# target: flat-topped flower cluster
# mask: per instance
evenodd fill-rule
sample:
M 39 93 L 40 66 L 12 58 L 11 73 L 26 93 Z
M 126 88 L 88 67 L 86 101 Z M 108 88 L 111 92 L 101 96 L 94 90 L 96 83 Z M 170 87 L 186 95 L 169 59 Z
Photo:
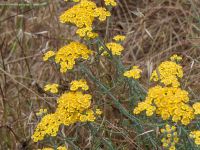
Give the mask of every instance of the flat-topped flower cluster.
M 189 96 L 188 92 L 180 88 L 180 84 L 179 79 L 183 77 L 183 71 L 182 66 L 181 66 L 174 61 L 165 61 L 158 66 L 158 69 L 154 70 L 151 77 L 151 80 L 156 81 L 160 81 L 161 84 L 153 87 L 149 89 L 148 94 L 144 102 L 140 102 L 133 112 L 135 114 L 139 114 L 144 111 L 146 111 L 146 116 L 151 116 L 155 114 L 159 116 L 164 120 L 166 120 L 170 119 L 174 122 L 182 121 L 181 122 L 182 124 L 187 125 L 194 119 L 194 109 L 189 104 Z
M 32 137 L 35 143 L 36 142 L 42 140 L 47 136 L 56 136 L 58 132 L 59 128 L 60 125 L 64 125 L 68 126 L 77 122 L 87 122 L 87 121 L 91 122 L 95 121 L 96 117 L 97 116 L 101 114 L 101 111 L 98 109 L 96 109 L 96 112 L 91 109 L 91 102 L 92 96 L 89 94 L 84 94 L 84 91 L 87 91 L 89 88 L 85 80 L 81 79 L 83 80 L 76 80 L 71 82 L 71 88 L 70 86 L 71 91 L 66 92 L 59 97 L 57 101 L 58 105 L 55 112 L 50 114 L 45 115 L 41 120 L 39 124 L 38 124 Z
M 166 148 L 170 150 L 174 150 L 176 149 L 175 146 L 178 142 L 179 140 L 178 135 L 176 129 L 176 127 L 175 126 L 171 126 L 167 124 L 166 124 L 165 128 L 161 129 L 161 133 L 163 134 L 163 138 L 161 140 L 162 143 L 164 148 Z
M 184 125 L 188 125 L 197 117 L 195 116 L 200 114 L 200 102 L 194 103 L 191 107 L 191 103 L 189 97 L 189 93 L 185 90 L 181 89 L 181 84 L 179 80 L 183 77 L 183 70 L 182 66 L 177 63 L 183 59 L 177 55 L 173 55 L 170 59 L 172 61 L 166 61 L 161 63 L 158 68 L 154 70 L 150 79 L 152 81 L 158 82 L 158 85 L 151 87 L 148 91 L 147 96 L 143 102 L 139 102 L 136 108 L 134 108 L 133 113 L 137 115 L 145 111 L 147 116 L 158 116 L 165 120 L 171 121 L 175 123 L 180 123 Z M 169 125 L 166 125 L 166 129 L 162 129 L 162 133 L 167 133 L 167 138 L 162 139 L 163 147 L 164 147 L 170 150 L 176 150 L 175 145 L 178 141 L 177 133 L 175 131 L 176 127 L 172 125 L 172 129 Z M 190 137 L 195 139 L 195 143 L 200 146 L 200 131 L 196 130 L 196 131 L 191 132 Z M 174 141 L 171 141 L 173 136 Z M 172 130 L 174 131 L 172 135 Z
M 111 15 L 109 11 L 105 10 L 107 9 L 103 7 L 97 7 L 97 6 L 93 1 L 89 0 L 80 0 L 80 3 L 79 3 L 75 5 L 71 8 L 65 11 L 60 17 L 60 22 L 63 23 L 69 23 L 74 25 L 78 28 L 76 32 L 80 37 L 94 38 L 98 36 L 98 34 L 94 32 L 93 31 L 93 23 L 95 20 L 95 18 L 98 18 L 99 21 L 105 21 L 107 17 L 108 17 Z M 107 1 L 107 4 L 113 4 L 113 2 L 111 2 Z
M 44 55 L 43 60 L 45 61 L 54 56 L 55 56 L 55 62 L 60 65 L 60 72 L 64 73 L 65 72 L 68 70 L 73 69 L 74 66 L 76 62 L 76 60 L 81 58 L 82 59 L 87 60 L 92 53 L 92 51 L 91 50 L 87 48 L 87 46 L 81 43 L 77 42 L 70 42 L 68 45 L 64 46 L 57 51 L 58 52 L 49 51 Z

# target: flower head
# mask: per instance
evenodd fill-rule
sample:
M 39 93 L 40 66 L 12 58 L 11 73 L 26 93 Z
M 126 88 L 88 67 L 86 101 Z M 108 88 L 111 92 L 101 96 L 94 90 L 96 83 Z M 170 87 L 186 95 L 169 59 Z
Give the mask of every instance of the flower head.
M 118 35 L 113 38 L 113 39 L 118 42 L 119 41 L 124 41 L 126 37 L 122 35 Z
M 96 109 L 95 113 L 98 115 L 101 115 L 102 113 L 102 111 L 100 109 Z
M 192 119 L 194 119 L 194 111 L 192 107 L 187 104 L 189 101 L 188 92 L 179 88 L 171 87 L 166 87 L 156 86 L 149 89 L 148 94 L 144 102 L 140 102 L 133 112 L 134 114 L 138 114 L 142 112 L 142 111 L 146 111 L 147 116 L 151 116 L 154 114 L 160 115 L 162 119 L 165 120 L 172 118 L 172 121 L 176 122 L 181 121 L 182 124 L 187 125 L 191 122 Z
M 49 51 L 45 53 L 43 57 L 43 61 L 47 61 L 47 60 L 55 55 L 55 52 L 53 51 Z
M 194 103 L 192 107 L 193 107 L 195 112 L 193 113 L 197 115 L 198 114 L 200 114 L 200 103 L 198 102 L 196 103 Z
M 41 116 L 47 113 L 47 109 L 40 109 L 39 112 L 36 113 L 37 116 Z
M 166 86 L 172 85 L 174 87 L 179 87 L 180 85 L 179 80 L 178 82 L 178 78 L 182 78 L 183 76 L 183 70 L 182 66 L 179 65 L 174 62 L 170 61 L 164 61 L 166 62 L 162 62 L 159 66 L 158 69 L 154 70 L 152 74 L 150 79 L 153 81 L 160 81 L 162 83 Z
M 75 64 L 77 59 L 81 58 L 86 60 L 86 59 L 90 58 L 89 57 L 92 53 L 92 51 L 88 49 L 85 45 L 78 42 L 71 42 L 71 43 L 59 49 L 55 56 L 55 62 L 58 64 L 60 64 L 60 71 L 63 73 L 67 71 L 68 70 L 73 69 L 73 68 Z
M 171 55 L 170 60 L 176 62 L 177 61 L 178 62 L 182 60 L 182 57 L 177 55 L 178 54 L 176 54 L 172 56 Z
M 56 136 L 59 130 L 59 126 L 62 124 L 68 126 L 77 122 L 88 122 L 86 121 L 92 122 L 96 119 L 94 111 L 90 108 L 91 106 L 91 102 L 92 96 L 89 94 L 85 94 L 81 91 L 75 91 L 80 87 L 86 90 L 87 89 L 89 88 L 86 83 L 85 80 L 79 80 L 82 85 L 71 89 L 73 89 L 73 91 L 66 92 L 59 97 L 57 101 L 58 105 L 54 113 L 45 115 L 37 126 L 33 135 L 32 136 L 33 141 L 36 142 L 42 140 L 47 136 Z M 72 81 L 72 86 L 74 86 L 74 83 L 78 81 Z
M 70 23 L 75 25 L 78 29 L 76 33 L 81 37 L 95 38 L 98 34 L 92 31 L 94 19 L 98 17 L 99 21 L 105 21 L 107 17 L 108 17 L 111 15 L 109 11 L 102 7 L 97 7 L 97 5 L 93 2 L 90 0 L 81 0 L 80 3 L 79 3 L 75 5 L 71 8 L 64 12 L 60 17 L 60 22 L 63 23 Z
M 139 79 L 141 76 L 142 70 L 138 68 L 140 67 L 136 66 L 133 66 L 131 70 L 125 72 L 124 75 L 125 76 L 129 78 Z
M 56 94 L 54 93 L 58 93 L 58 86 L 60 85 L 56 84 L 47 84 L 44 89 L 46 91 L 51 91 L 49 92 Z
M 117 43 L 111 42 L 109 43 L 108 44 L 107 42 L 106 47 L 111 51 L 112 55 L 119 55 L 117 56 L 121 55 L 121 54 L 124 49 L 125 48 L 121 45 Z M 105 55 L 108 53 L 106 52 L 102 53 Z
M 163 134 L 163 138 L 161 140 L 162 143 L 164 148 L 168 148 L 169 150 L 173 150 L 177 149 L 175 147 L 176 143 L 178 143 L 179 139 L 177 136 L 176 126 L 175 128 L 175 126 L 171 126 L 167 124 L 165 127 L 166 128 L 161 129 L 161 133 Z
M 103 0 L 105 1 L 105 5 L 116 6 L 117 6 L 117 4 L 115 0 Z
M 70 83 L 71 87 L 70 85 L 70 90 L 73 91 L 75 91 L 79 89 L 80 88 L 85 91 L 86 91 L 90 88 L 89 87 L 86 82 L 86 81 L 82 79 L 80 80 L 75 80 Z
M 190 134 L 190 137 L 194 139 L 195 140 L 195 144 L 198 145 L 200 145 L 200 131 L 198 130 L 194 131 L 193 130 Z
M 33 141 L 36 142 L 42 140 L 47 135 L 52 136 L 56 136 L 59 128 L 60 122 L 57 117 L 56 114 L 48 114 L 46 115 L 45 115 L 37 126 L 33 135 L 32 136 Z

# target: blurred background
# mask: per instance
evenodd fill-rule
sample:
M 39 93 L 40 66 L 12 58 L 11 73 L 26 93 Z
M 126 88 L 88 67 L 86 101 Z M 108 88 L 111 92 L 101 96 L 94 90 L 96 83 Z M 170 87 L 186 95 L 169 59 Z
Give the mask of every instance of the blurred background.
M 80 40 L 75 33 L 75 28 L 71 26 L 59 23 L 59 15 L 65 10 L 73 5 L 71 2 L 67 3 L 62 0 L 0 0 L 0 139 L 0 149 L 32 149 L 43 146 L 43 144 L 35 144 L 30 140 L 35 127 L 39 120 L 34 114 L 41 108 L 47 108 L 53 112 L 56 105 L 56 97 L 52 95 L 47 95 L 43 90 L 44 85 L 49 82 L 59 83 L 67 86 L 68 81 L 74 78 L 74 74 L 70 73 L 68 75 L 59 73 L 51 63 L 46 63 L 42 61 L 43 53 L 51 49 L 56 50 L 71 40 Z M 185 75 L 183 81 L 183 88 L 189 91 L 193 100 L 198 100 L 200 91 L 200 0 L 118 0 L 118 6 L 112 9 L 112 17 L 106 22 L 100 25 L 96 29 L 98 33 L 108 41 L 114 36 L 118 34 L 126 35 L 126 39 L 123 44 L 125 48 L 122 58 L 123 63 L 128 66 L 131 65 L 138 65 L 144 70 L 141 82 L 146 89 L 150 86 L 149 79 L 152 70 L 161 62 L 168 59 L 172 54 L 180 54 L 183 58 L 182 66 L 183 64 Z M 118 144 L 118 146 L 123 145 L 124 149 L 134 149 L 134 131 L 128 131 L 122 124 L 118 125 L 116 119 L 120 116 L 112 106 L 106 106 L 105 114 L 106 118 L 109 122 L 107 126 L 110 130 L 121 132 L 125 130 L 130 134 L 120 137 L 117 135 L 110 137 L 111 141 Z M 89 140 L 84 137 L 88 134 L 85 129 L 81 128 L 78 132 L 79 140 L 74 142 L 82 149 L 92 149 Z M 92 83 L 90 83 L 93 90 L 91 91 L 96 99 L 105 99 L 102 104 L 107 103 L 106 97 L 101 98 Z M 78 133 L 74 131 L 76 126 L 67 128 L 68 134 L 72 137 Z M 112 70 L 106 69 L 106 79 L 112 75 Z M 96 0 L 97 4 L 103 6 L 103 0 Z M 93 66 L 92 71 L 97 72 Z M 77 71 L 76 76 L 81 76 Z

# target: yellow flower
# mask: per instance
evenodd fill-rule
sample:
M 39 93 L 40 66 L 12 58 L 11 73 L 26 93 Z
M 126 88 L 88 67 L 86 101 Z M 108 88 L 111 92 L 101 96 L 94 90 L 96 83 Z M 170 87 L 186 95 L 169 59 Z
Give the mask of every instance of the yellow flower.
M 166 111 L 162 111 L 161 116 L 163 120 L 166 120 L 170 118 L 170 114 Z
M 170 133 L 171 129 L 170 125 L 166 124 L 165 128 L 168 133 L 169 131 Z
M 142 70 L 138 68 L 140 67 L 137 66 L 133 66 L 131 70 L 125 72 L 124 75 L 126 77 L 130 78 L 139 79 L 141 76 Z
M 49 51 L 45 53 L 43 57 L 43 61 L 47 61 L 49 58 L 54 56 L 55 54 L 55 52 L 53 51 Z
M 56 149 L 59 150 L 66 150 L 68 149 L 64 146 L 60 146 Z
M 60 119 L 64 125 L 69 125 L 79 121 L 83 122 L 83 120 L 80 118 L 85 114 L 84 112 L 91 109 L 89 109 L 89 108 L 91 104 L 91 100 L 92 96 L 89 94 L 84 94 L 80 91 L 75 91 L 77 92 L 68 92 L 63 94 L 58 100 L 58 106 L 56 112 L 60 118 Z M 90 121 L 88 118 L 88 116 L 86 116 L 86 120 L 84 122 L 86 121 Z
M 81 91 L 68 91 L 70 92 L 66 92 L 59 97 L 57 101 L 57 107 L 55 112 L 51 114 L 48 114 L 42 118 L 40 122 L 37 126 L 33 135 L 32 136 L 33 142 L 37 142 L 44 139 L 47 136 L 56 136 L 58 132 L 59 128 L 61 124 L 68 126 L 77 122 L 88 122 L 86 121 L 92 122 L 96 119 L 94 111 L 90 108 L 91 106 L 91 102 L 92 96 L 89 94 L 85 94 Z M 81 82 L 83 81 L 83 89 L 87 89 L 89 88 L 85 81 L 84 80 L 80 80 Z M 77 81 L 72 81 L 73 84 Z
M 54 93 L 58 93 L 58 86 L 60 85 L 56 84 L 47 84 L 44 89 L 46 91 L 51 91 L 49 92 L 56 94 Z
M 87 120 L 92 122 L 96 119 L 94 115 L 94 111 L 90 109 L 86 111 L 87 119 Z
M 73 69 L 73 68 L 75 64 L 77 59 L 81 58 L 85 60 L 89 58 L 89 57 L 92 53 L 92 51 L 88 49 L 85 45 L 78 42 L 71 42 L 71 43 L 59 49 L 57 53 L 56 52 L 55 61 L 58 64 L 60 64 L 60 71 L 63 73 L 67 71 L 68 70 Z
M 177 149 L 175 147 L 176 143 L 178 143 L 178 139 L 176 129 L 176 127 L 174 126 L 171 127 L 170 125 L 166 124 L 165 128 L 161 129 L 161 133 L 163 133 L 163 137 L 164 136 L 161 141 L 163 145 L 163 147 L 168 148 L 170 149 L 168 150 L 173 150 Z
M 178 62 L 182 60 L 182 57 L 181 57 L 176 54 L 172 56 L 171 55 L 170 60 L 176 62 L 177 61 Z
M 183 117 L 181 121 L 182 124 L 187 125 L 191 122 L 191 119 L 188 117 Z M 192 118 L 194 118 L 193 116 Z
M 193 138 L 195 140 L 195 144 L 198 145 L 200 145 L 200 131 L 198 130 L 194 131 L 193 130 L 190 134 L 190 138 Z
M 37 116 L 40 116 L 47 113 L 47 109 L 40 109 L 39 112 L 36 113 Z
M 180 85 L 179 80 L 178 82 L 178 78 L 182 78 L 183 76 L 183 71 L 182 66 L 179 65 L 174 62 L 170 61 L 164 61 L 166 62 L 162 62 L 159 66 L 158 69 L 154 70 L 151 76 L 150 80 L 156 81 L 160 81 L 162 83 L 166 86 L 169 86 L 170 85 L 174 87 L 179 87 Z
M 159 130 L 162 132 L 160 133 L 165 133 L 167 131 L 164 129 Z
M 86 28 L 81 28 L 77 29 L 76 33 L 81 37 L 83 37 L 87 36 L 89 38 L 95 38 L 99 35 L 97 33 L 93 32 L 92 33 L 92 28 L 90 27 L 84 27 Z
M 60 122 L 55 114 L 49 114 L 45 116 L 44 116 L 41 121 L 37 126 L 33 135 L 32 136 L 33 141 L 36 142 L 43 139 L 46 136 L 44 135 L 56 136 L 59 128 Z
M 101 115 L 102 113 L 102 111 L 100 109 L 96 109 L 95 113 L 98 115 Z
M 200 103 L 198 102 L 196 103 L 194 103 L 192 107 L 193 107 L 195 111 L 194 114 L 197 114 L 195 115 L 200 114 Z
M 167 137 L 170 138 L 171 136 L 171 134 L 167 134 Z
M 115 0 L 104 0 L 106 5 L 117 6 L 117 2 L 116 4 Z
M 105 21 L 107 17 L 111 16 L 110 12 L 108 11 L 105 10 L 107 9 L 100 7 L 98 8 L 96 8 L 95 11 L 95 17 L 98 17 L 100 21 Z
M 80 88 L 85 91 L 87 91 L 89 88 L 89 86 L 88 86 L 86 81 L 81 79 L 82 80 L 75 80 L 70 83 L 71 87 L 70 85 L 70 90 L 73 91 L 75 91 L 79 89 Z
M 107 17 L 108 17 L 111 15 L 109 11 L 102 7 L 97 7 L 97 5 L 93 2 L 90 0 L 82 0 L 82 1 L 66 11 L 60 16 L 60 22 L 63 23 L 70 23 L 75 25 L 78 29 L 76 33 L 81 37 L 82 37 L 94 38 L 99 35 L 93 32 L 92 33 L 93 23 L 96 17 L 97 19 L 98 17 L 99 21 L 105 21 Z
M 174 138 L 174 142 L 176 142 L 176 144 L 179 140 L 179 138 L 175 136 Z
M 167 143 L 163 143 L 163 147 L 168 147 L 168 144 Z
M 194 111 L 192 107 L 187 104 L 189 101 L 188 92 L 179 88 L 173 87 L 166 87 L 156 86 L 149 89 L 148 94 L 144 102 L 142 102 L 138 103 L 138 106 L 133 110 L 134 114 L 138 114 L 142 112 L 142 111 L 146 111 L 147 115 L 147 116 L 151 116 L 152 114 L 148 114 L 150 108 L 153 107 L 152 110 L 151 108 L 152 113 L 155 113 L 160 116 L 164 120 L 170 119 L 172 116 L 172 121 L 176 122 L 181 121 L 182 124 L 186 125 L 190 123 L 193 118 L 194 120 Z
M 171 150 L 176 150 L 175 146 L 172 146 L 168 149 Z
M 119 55 L 117 56 L 121 55 L 121 54 L 124 49 L 125 48 L 121 45 L 117 43 L 111 42 L 109 43 L 108 44 L 107 42 L 106 47 L 111 51 L 112 55 Z M 106 52 L 102 53 L 105 55 L 108 53 Z
M 125 36 L 121 35 L 118 35 L 113 38 L 113 39 L 118 42 L 119 41 L 124 41 L 125 40 Z
M 82 122 L 86 122 L 87 120 L 87 116 L 85 115 L 80 115 L 80 121 Z

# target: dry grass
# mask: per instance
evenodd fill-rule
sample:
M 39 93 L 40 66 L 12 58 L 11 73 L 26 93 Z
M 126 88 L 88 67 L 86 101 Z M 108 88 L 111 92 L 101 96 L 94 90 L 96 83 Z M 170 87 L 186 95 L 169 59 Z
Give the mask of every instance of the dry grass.
M 2 140 L 0 142 L 0 149 L 31 149 L 49 144 L 47 141 L 38 145 L 33 143 L 30 138 L 38 120 L 35 114 L 41 107 L 48 107 L 53 113 L 57 98 L 47 94 L 41 89 L 46 82 L 56 82 L 64 85 L 63 89 L 67 89 L 68 81 L 81 74 L 77 70 L 75 74 L 71 73 L 64 75 L 57 72 L 55 67 L 51 64 L 42 62 L 41 56 L 46 50 L 59 48 L 63 44 L 72 39 L 75 34 L 74 28 L 59 23 L 58 19 L 59 13 L 66 9 L 66 4 L 61 0 L 52 0 L 40 6 L 29 6 L 5 5 L 19 2 L 20 1 L 9 0 L 0 2 L 0 101 L 0 136 Z M 106 27 L 102 26 L 97 29 L 108 39 L 114 35 L 119 33 L 126 34 L 127 38 L 124 44 L 126 50 L 123 56 L 123 62 L 128 65 L 133 64 L 139 64 L 145 70 L 142 81 L 146 88 L 150 87 L 148 79 L 153 69 L 162 61 L 168 59 L 168 57 L 175 53 L 182 55 L 184 59 L 183 63 L 185 72 L 184 86 L 191 94 L 192 100 L 196 100 L 200 99 L 199 93 L 200 89 L 200 0 L 120 0 L 119 6 L 113 10 L 113 16 L 108 22 Z M 123 120 L 119 112 L 110 102 L 108 97 L 100 94 L 95 86 L 90 81 L 92 91 L 97 104 L 104 108 L 105 115 L 103 121 L 97 124 L 101 123 L 106 130 L 100 132 L 95 140 L 91 139 L 92 134 L 78 124 L 63 129 L 67 137 L 74 138 L 75 143 L 82 149 L 94 149 L 100 147 L 103 149 L 110 149 L 110 141 L 115 145 L 115 149 L 149 149 L 135 144 L 135 134 L 133 129 L 127 120 Z M 98 65 L 90 61 L 90 67 L 94 74 L 98 76 L 111 85 L 114 78 L 112 74 L 113 68 L 104 64 Z M 120 89 L 115 85 L 112 90 L 116 92 L 120 90 L 126 91 L 122 85 Z M 99 67 L 107 72 L 104 74 L 95 69 Z M 125 97 L 126 93 L 121 95 L 116 95 L 117 98 Z M 98 136 L 104 139 L 102 143 L 99 143 Z M 38 0 L 34 0 L 34 4 L 42 2 Z

